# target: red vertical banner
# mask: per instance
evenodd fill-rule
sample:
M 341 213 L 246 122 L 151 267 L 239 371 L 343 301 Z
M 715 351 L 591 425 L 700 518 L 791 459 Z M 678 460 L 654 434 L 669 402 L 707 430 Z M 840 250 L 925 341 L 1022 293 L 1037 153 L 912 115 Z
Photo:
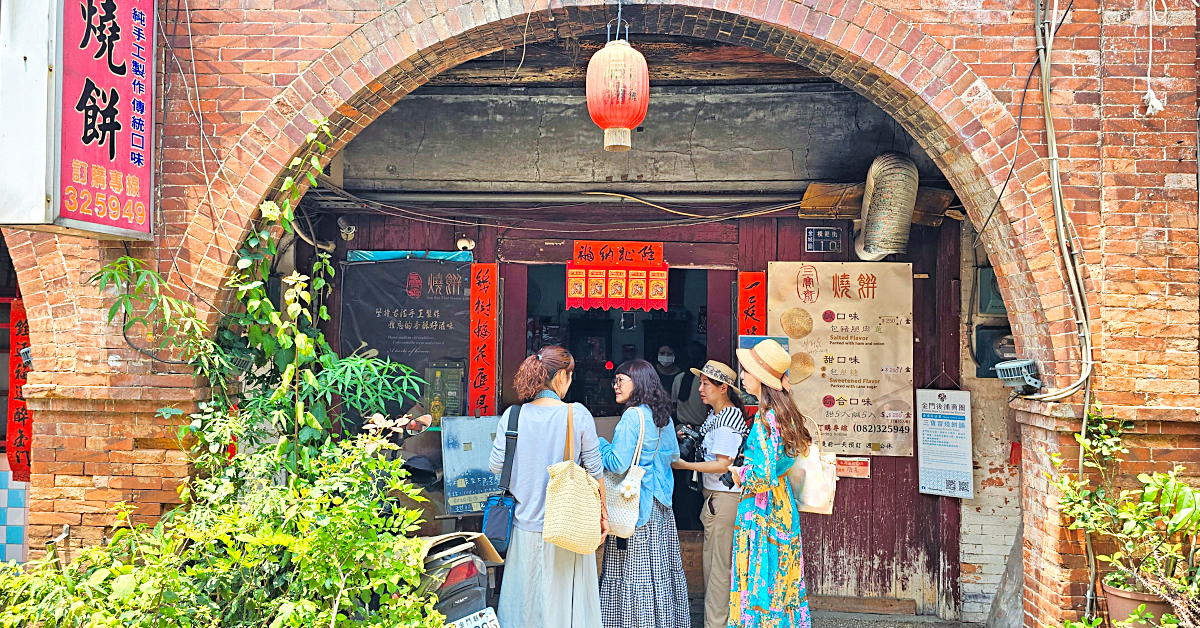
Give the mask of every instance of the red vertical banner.
M 20 354 L 21 350 L 30 346 L 29 329 L 26 315 L 21 299 L 14 299 L 11 304 L 10 327 L 10 360 L 8 417 L 6 442 L 7 456 L 14 481 L 30 482 L 30 458 L 32 431 L 32 420 L 25 401 L 22 388 L 27 379 L 28 370 Z
M 567 274 L 566 309 L 587 308 L 587 269 L 572 262 L 567 265 Z
M 624 269 L 610 268 L 607 272 L 607 308 L 612 309 L 626 309 L 627 303 L 627 296 L 626 292 L 627 280 L 627 271 Z
M 738 335 L 763 335 L 767 334 L 766 315 L 766 272 L 738 272 Z
M 476 263 L 471 265 L 470 306 L 469 367 L 468 394 L 469 412 L 476 416 L 490 416 L 496 414 L 496 391 L 498 316 L 498 284 L 499 280 L 498 263 Z
M 647 277 L 648 271 L 644 269 L 629 269 L 627 276 L 627 309 L 632 310 L 646 310 L 647 306 Z
M 607 296 L 606 269 L 602 268 L 587 268 L 587 291 L 588 295 L 587 308 L 597 308 L 602 309 L 606 308 Z
M 648 293 L 647 300 L 647 310 L 659 309 L 667 311 L 668 282 L 668 271 L 664 269 L 662 270 L 649 270 L 647 289 Z

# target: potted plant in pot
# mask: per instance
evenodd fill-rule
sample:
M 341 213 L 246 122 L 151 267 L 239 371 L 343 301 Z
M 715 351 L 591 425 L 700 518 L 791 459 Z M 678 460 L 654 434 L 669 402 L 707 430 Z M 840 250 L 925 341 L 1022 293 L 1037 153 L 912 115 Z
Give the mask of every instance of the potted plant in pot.
M 1069 528 L 1083 531 L 1112 549 L 1111 553 L 1095 556 L 1110 569 L 1101 584 L 1106 600 L 1110 619 L 1115 623 L 1138 625 L 1176 625 L 1197 628 L 1200 561 L 1196 544 L 1200 521 L 1200 494 L 1178 478 L 1178 469 L 1169 472 L 1139 475 L 1134 486 L 1122 486 L 1118 466 L 1122 455 L 1129 453 L 1122 436 L 1129 425 L 1112 417 L 1104 417 L 1097 405 L 1086 414 L 1087 430 L 1075 438 L 1080 444 L 1081 474 L 1062 473 L 1054 481 L 1060 492 L 1060 509 L 1069 522 Z M 1062 469 L 1063 463 L 1056 453 L 1054 460 L 1056 468 Z

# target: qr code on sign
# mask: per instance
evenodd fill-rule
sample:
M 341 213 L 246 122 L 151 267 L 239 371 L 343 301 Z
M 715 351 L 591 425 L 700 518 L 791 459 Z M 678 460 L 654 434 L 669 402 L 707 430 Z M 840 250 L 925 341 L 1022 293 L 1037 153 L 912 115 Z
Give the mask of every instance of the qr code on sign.
M 958 481 L 958 490 L 961 492 L 967 492 L 971 490 L 971 486 L 969 481 Z
M 945 489 L 951 491 L 955 490 L 956 485 L 956 481 L 948 478 L 945 482 Z

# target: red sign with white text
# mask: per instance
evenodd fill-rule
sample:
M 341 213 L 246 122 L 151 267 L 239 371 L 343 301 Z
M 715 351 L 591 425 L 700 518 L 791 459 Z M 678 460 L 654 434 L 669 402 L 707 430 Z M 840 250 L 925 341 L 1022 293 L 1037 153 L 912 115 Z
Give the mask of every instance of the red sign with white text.
M 469 360 L 468 393 L 469 412 L 475 416 L 490 416 L 496 414 L 496 367 L 498 324 L 498 263 L 475 263 L 471 265 Z
M 59 218 L 106 227 L 105 231 L 119 234 L 122 230 L 149 235 L 152 223 L 155 50 L 154 40 L 155 0 L 69 0 L 63 10 L 60 109 L 61 120 L 59 206 Z

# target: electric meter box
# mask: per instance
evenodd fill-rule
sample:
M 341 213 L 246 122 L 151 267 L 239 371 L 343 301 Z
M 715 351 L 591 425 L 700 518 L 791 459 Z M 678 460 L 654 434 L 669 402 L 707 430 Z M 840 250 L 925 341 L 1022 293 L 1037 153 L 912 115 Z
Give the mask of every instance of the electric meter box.
M 9 155 L 0 171 L 0 225 L 100 239 L 153 240 L 155 39 L 156 2 L 152 0 L 122 0 L 99 10 L 106 13 L 90 20 L 77 3 L 22 1 L 0 1 L 0 120 L 0 154 Z M 110 27 L 96 26 L 94 19 L 111 22 Z
M 999 363 L 1017 358 L 1015 343 L 1010 327 L 1006 326 L 980 326 L 975 329 L 975 354 L 977 363 L 976 378 L 995 378 L 999 377 L 994 367 Z
M 977 269 L 976 282 L 978 297 L 978 314 L 988 316 L 1006 316 L 1007 312 L 998 284 L 997 278 L 993 267 L 982 267 Z

